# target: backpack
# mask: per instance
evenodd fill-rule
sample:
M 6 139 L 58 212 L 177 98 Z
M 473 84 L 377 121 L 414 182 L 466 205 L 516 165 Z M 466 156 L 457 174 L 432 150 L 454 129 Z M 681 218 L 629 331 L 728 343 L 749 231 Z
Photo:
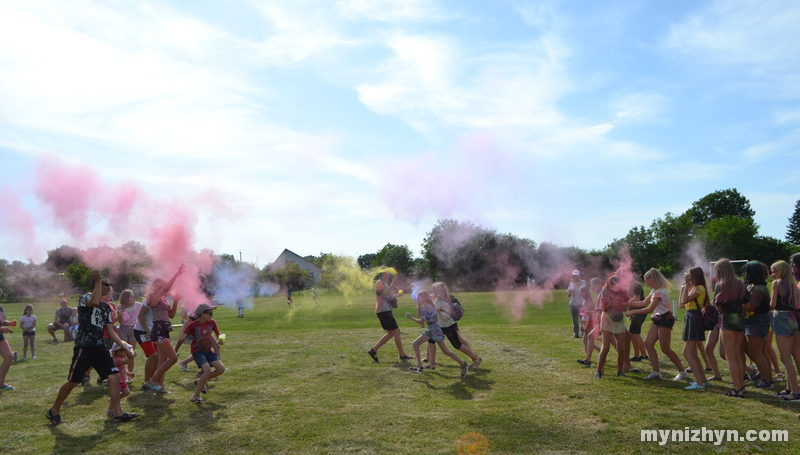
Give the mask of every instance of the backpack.
M 714 329 L 718 323 L 719 319 L 719 312 L 716 307 L 712 304 L 707 304 L 702 310 L 702 323 L 704 331 L 710 331 Z
M 450 311 L 450 315 L 454 321 L 459 321 L 462 317 L 464 313 L 464 309 L 463 307 L 455 296 L 450 295 L 451 302 L 452 300 Z

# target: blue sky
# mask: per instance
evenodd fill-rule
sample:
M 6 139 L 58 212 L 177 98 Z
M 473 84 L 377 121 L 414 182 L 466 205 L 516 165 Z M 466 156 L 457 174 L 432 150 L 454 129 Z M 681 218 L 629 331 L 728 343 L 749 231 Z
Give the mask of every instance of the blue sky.
M 761 234 L 783 239 L 797 199 L 800 137 L 800 4 L 792 1 L 618 2 L 564 1 L 428 1 L 414 0 L 118 2 L 27 0 L 0 3 L 0 189 L 16 196 L 35 222 L 34 242 L 19 242 L 19 232 L 0 231 L 0 258 L 44 260 L 46 251 L 64 243 L 86 248 L 98 240 L 71 238 L 36 195 L 33 183 L 38 163 L 56 156 L 68 166 L 89 165 L 110 185 L 126 179 L 158 201 L 190 200 L 198 194 L 214 194 L 225 207 L 197 206 L 195 247 L 235 254 L 264 266 L 286 247 L 302 255 L 329 252 L 354 256 L 379 250 L 385 243 L 406 244 L 417 253 L 425 234 L 441 217 L 468 220 L 538 241 L 597 249 L 668 212 L 681 213 L 707 193 L 733 187 L 750 199 Z

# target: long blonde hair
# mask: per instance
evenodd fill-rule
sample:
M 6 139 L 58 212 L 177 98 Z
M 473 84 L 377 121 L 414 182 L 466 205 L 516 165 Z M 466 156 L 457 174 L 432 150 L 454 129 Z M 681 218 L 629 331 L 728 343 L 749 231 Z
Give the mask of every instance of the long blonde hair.
M 659 270 L 655 268 L 650 268 L 644 275 L 645 280 L 650 279 L 654 284 L 656 289 L 665 289 L 670 290 L 671 284 L 663 275 Z
M 135 300 L 135 296 L 132 290 L 126 289 L 120 294 L 119 303 L 119 309 L 126 309 L 132 306 Z
M 790 306 L 797 308 L 797 305 L 800 300 L 800 289 L 797 288 L 795 280 L 790 267 L 786 261 L 781 260 L 774 263 L 771 267 L 774 268 L 778 276 L 773 283 L 773 286 L 778 286 L 778 292 L 780 296 L 789 299 Z
M 746 288 L 743 282 L 737 278 L 732 264 L 729 259 L 723 258 L 714 263 L 714 274 L 717 279 L 717 285 L 720 290 L 715 296 L 714 302 L 718 305 L 722 303 L 738 299 L 745 299 L 747 294 Z

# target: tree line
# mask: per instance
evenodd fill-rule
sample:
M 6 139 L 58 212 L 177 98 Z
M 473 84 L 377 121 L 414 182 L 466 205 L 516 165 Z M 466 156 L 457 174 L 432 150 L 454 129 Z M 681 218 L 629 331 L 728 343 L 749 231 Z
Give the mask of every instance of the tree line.
M 786 258 L 800 249 L 800 200 L 788 221 L 786 240 L 760 235 L 749 200 L 733 188 L 713 192 L 695 201 L 687 211 L 678 215 L 667 213 L 647 226 L 632 227 L 624 237 L 614 240 L 602 249 L 588 250 L 573 246 L 564 247 L 547 242 L 540 243 L 466 221 L 440 219 L 424 237 L 419 257 L 406 245 L 387 244 L 377 252 L 362 255 L 355 259 L 328 253 L 304 257 L 322 268 L 321 287 L 334 289 L 346 280 L 352 280 L 350 269 L 356 268 L 366 272 L 376 267 L 392 267 L 409 279 L 432 279 L 465 290 L 509 289 L 527 285 L 529 277 L 537 285 L 550 288 L 564 286 L 573 267 L 601 276 L 621 265 L 629 265 L 640 275 L 653 266 L 670 276 L 702 261 L 722 257 L 770 262 Z M 85 290 L 91 279 L 91 268 L 99 268 L 120 290 L 146 281 L 145 272 L 154 264 L 145 244 L 132 241 L 116 248 L 105 246 L 82 250 L 66 245 L 50 250 L 45 263 L 0 260 L 0 287 L 4 292 L 0 300 L 15 301 L 26 297 L 65 294 Z M 215 255 L 212 251 L 203 250 L 213 257 L 215 266 L 209 277 L 212 282 L 219 267 L 251 277 L 255 289 L 259 282 L 271 282 L 283 287 L 292 284 L 295 289 L 303 289 L 309 273 L 293 262 L 278 270 L 267 265 L 260 269 L 253 264 L 239 262 L 230 254 Z

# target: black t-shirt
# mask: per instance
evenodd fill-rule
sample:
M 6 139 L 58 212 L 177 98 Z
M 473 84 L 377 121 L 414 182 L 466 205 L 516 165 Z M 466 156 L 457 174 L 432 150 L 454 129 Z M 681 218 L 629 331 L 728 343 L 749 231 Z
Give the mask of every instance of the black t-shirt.
M 103 327 L 108 323 L 113 324 L 112 313 L 110 308 L 107 303 L 100 301 L 99 305 L 95 307 L 89 307 L 88 303 L 91 298 L 91 292 L 81 296 L 79 303 L 78 310 L 79 325 L 74 346 L 79 348 L 86 347 L 98 347 L 105 346 L 103 338 Z

